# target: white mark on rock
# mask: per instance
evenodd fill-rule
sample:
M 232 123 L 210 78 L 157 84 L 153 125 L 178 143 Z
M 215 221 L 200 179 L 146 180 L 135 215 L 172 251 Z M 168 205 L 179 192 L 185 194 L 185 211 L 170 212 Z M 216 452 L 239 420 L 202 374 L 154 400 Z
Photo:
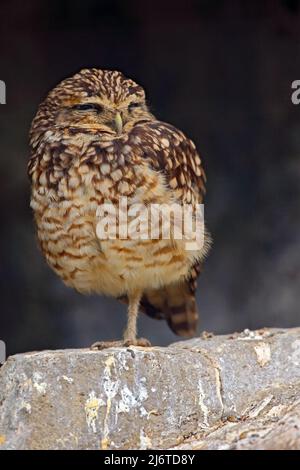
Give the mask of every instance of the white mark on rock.
M 214 371 L 215 369 L 216 387 L 216 393 L 218 397 L 220 404 L 222 408 L 222 412 L 223 414 L 224 407 L 222 395 L 222 389 L 221 372 L 219 368 L 220 367 L 215 366 Z
M 237 340 L 242 341 L 251 341 L 256 340 L 254 341 L 259 341 L 263 340 L 263 336 L 258 332 L 254 331 L 250 331 L 249 329 L 245 329 L 241 335 L 241 336 L 238 337 Z
M 268 411 L 268 412 L 266 416 L 269 417 L 273 418 L 280 417 L 285 409 L 286 409 L 286 406 L 281 404 L 278 405 L 274 406 Z
M 145 418 L 149 419 L 151 413 L 146 410 L 142 405 L 140 408 L 140 416 L 143 417 L 147 417 Z
M 61 380 L 59 379 L 62 378 L 64 381 L 70 383 L 68 384 L 72 384 L 74 381 L 75 380 L 71 378 L 73 377 L 67 377 L 66 375 L 62 375 L 61 377 L 57 377 L 57 380 Z
M 33 386 L 41 396 L 46 394 L 47 384 L 46 382 L 41 382 L 42 378 L 43 379 L 42 375 L 38 372 L 34 372 L 33 377 Z
M 24 410 L 30 414 L 31 412 L 31 408 L 32 410 L 30 403 L 26 403 L 25 401 L 21 401 L 20 408 L 20 410 Z
M 115 360 L 113 356 L 109 356 L 105 363 L 103 388 L 107 398 L 106 407 L 106 414 L 104 419 L 103 432 L 103 436 L 101 440 L 101 449 L 106 450 L 109 445 L 109 441 L 108 437 L 109 433 L 109 429 L 108 422 L 112 404 L 112 400 L 117 393 L 119 385 L 118 381 L 112 380 L 111 375 L 111 369 L 115 364 Z
M 125 412 L 129 412 L 132 408 L 136 407 L 138 403 L 137 399 L 133 394 L 128 388 L 126 384 L 121 391 L 121 399 L 118 404 L 117 408 L 117 412 L 120 413 Z
M 62 379 L 69 383 L 73 383 L 74 381 L 74 379 L 70 377 L 65 376 L 67 375 L 62 375 Z
M 92 432 L 96 433 L 96 424 L 98 420 L 98 414 L 100 406 L 104 405 L 105 404 L 103 400 L 96 397 L 96 395 L 94 391 L 93 391 L 89 393 L 89 397 L 86 401 L 85 406 L 86 421 L 88 426 L 88 428 L 92 430 Z
M 112 399 L 116 394 L 118 389 L 118 385 L 119 385 L 117 380 L 112 380 L 111 375 L 111 370 L 114 365 L 115 367 L 115 360 L 113 356 L 110 356 L 105 362 L 105 367 L 103 375 L 103 385 L 104 391 L 108 399 Z
M 270 362 L 271 358 L 271 352 L 270 345 L 267 343 L 260 343 L 253 347 L 257 356 L 257 360 L 260 366 L 263 367 Z
M 209 411 L 204 401 L 205 399 L 205 394 L 202 385 L 201 380 L 199 380 L 198 383 L 198 388 L 199 392 L 198 403 L 203 413 L 203 424 L 207 427 L 209 426 L 208 421 L 208 417 Z
M 22 373 L 20 377 L 20 390 L 23 392 L 32 391 L 32 379 L 27 377 L 26 374 Z
M 221 444 L 217 446 L 217 450 L 226 450 L 230 449 L 230 445 L 228 444 Z
M 120 370 L 124 370 L 128 371 L 129 369 L 129 367 L 127 363 L 127 358 L 126 356 L 123 352 L 117 355 L 118 361 L 118 365 L 120 369 Z
M 294 350 L 292 354 L 292 361 L 293 361 L 295 365 L 300 365 L 300 340 L 298 339 L 292 343 L 292 349 Z
M 144 429 L 141 429 L 140 434 L 140 450 L 144 450 L 151 449 L 152 445 L 151 439 L 145 434 Z
M 140 416 L 148 416 L 148 413 L 142 405 L 143 401 L 145 401 L 148 397 L 147 388 L 141 384 L 147 379 L 141 378 L 139 386 L 137 392 L 132 392 L 126 384 L 120 391 L 121 397 L 116 409 L 117 413 L 126 413 L 130 412 L 133 408 L 140 408 Z
M 256 418 L 271 401 L 273 399 L 273 395 L 270 395 L 265 398 L 250 411 L 247 413 L 250 418 Z

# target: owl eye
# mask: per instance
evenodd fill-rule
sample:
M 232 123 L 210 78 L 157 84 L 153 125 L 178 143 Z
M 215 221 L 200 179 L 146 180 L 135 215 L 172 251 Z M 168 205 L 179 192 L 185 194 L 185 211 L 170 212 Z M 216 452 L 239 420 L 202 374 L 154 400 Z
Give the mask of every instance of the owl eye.
M 137 102 L 133 102 L 128 105 L 128 110 L 131 111 L 136 108 L 140 107 L 141 105 L 141 103 Z
M 96 103 L 85 103 L 81 104 L 75 105 L 72 107 L 72 109 L 80 111 L 93 110 L 98 112 L 102 112 L 103 111 L 103 107 L 100 105 Z

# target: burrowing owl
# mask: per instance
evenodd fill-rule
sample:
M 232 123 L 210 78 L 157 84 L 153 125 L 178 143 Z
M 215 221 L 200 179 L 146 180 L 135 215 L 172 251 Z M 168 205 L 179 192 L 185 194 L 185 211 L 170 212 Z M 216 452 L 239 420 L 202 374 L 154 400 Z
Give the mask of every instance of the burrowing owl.
M 115 297 L 128 303 L 128 321 L 122 342 L 96 344 L 100 348 L 112 344 L 135 345 L 148 345 L 149 341 L 135 337 L 138 311 L 142 311 L 154 318 L 165 319 L 175 333 L 184 336 L 192 336 L 196 330 L 198 317 L 195 300 L 196 281 L 208 244 L 207 237 L 203 247 L 196 251 L 186 250 L 182 241 L 171 239 L 103 239 L 99 238 L 97 231 L 97 207 L 108 201 L 112 204 L 117 204 L 121 197 L 127 197 L 130 202 L 138 202 L 145 205 L 177 202 L 194 206 L 204 199 L 206 177 L 194 143 L 173 126 L 157 120 L 148 109 L 143 88 L 119 72 L 94 69 L 85 69 L 72 77 L 64 80 L 50 92 L 40 106 L 32 124 L 30 135 L 31 154 L 28 170 L 32 185 L 31 206 L 34 212 L 40 246 L 51 268 L 62 278 L 65 283 L 83 293 L 94 292 Z

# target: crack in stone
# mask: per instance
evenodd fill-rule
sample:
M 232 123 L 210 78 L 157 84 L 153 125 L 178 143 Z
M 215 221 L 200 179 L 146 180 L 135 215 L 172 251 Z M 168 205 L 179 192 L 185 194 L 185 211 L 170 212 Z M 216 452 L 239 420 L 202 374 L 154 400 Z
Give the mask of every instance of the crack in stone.
M 208 361 L 215 372 L 216 384 L 216 391 L 221 407 L 221 415 L 220 419 L 221 421 L 224 416 L 224 404 L 223 397 L 224 395 L 222 379 L 220 366 L 216 359 L 209 354 L 205 349 L 199 348 L 193 349 L 195 348 L 189 348 L 183 347 L 182 349 L 193 353 L 202 354 Z

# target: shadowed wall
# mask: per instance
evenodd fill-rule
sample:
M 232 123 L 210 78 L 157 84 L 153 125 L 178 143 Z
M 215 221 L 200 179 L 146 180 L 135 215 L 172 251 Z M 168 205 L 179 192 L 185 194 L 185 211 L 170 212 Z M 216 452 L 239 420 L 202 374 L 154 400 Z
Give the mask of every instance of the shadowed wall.
M 62 79 L 86 66 L 121 70 L 145 87 L 152 110 L 160 119 L 173 123 L 194 139 L 203 158 L 208 176 L 208 192 L 206 202 L 206 219 L 214 240 L 214 246 L 199 283 L 198 302 L 201 313 L 200 330 L 212 330 L 219 333 L 265 326 L 293 326 L 299 324 L 300 278 L 300 183 L 300 108 L 291 103 L 291 82 L 300 78 L 300 10 L 298 1 L 267 0 L 263 1 L 213 0 L 174 2 L 67 0 L 21 2 L 12 0 L 1 2 L 0 77 L 7 85 L 7 105 L 0 105 L 0 202 L 1 212 L 0 277 L 1 311 L 0 338 L 6 341 L 9 353 L 35 349 L 86 346 L 96 340 L 119 337 L 124 326 L 126 309 L 115 300 L 96 296 L 84 297 L 69 289 L 50 271 L 36 245 L 29 200 L 29 186 L 26 174 L 28 151 L 27 135 L 31 120 L 39 103 L 46 93 Z M 165 324 L 141 316 L 140 333 L 156 343 L 165 344 L 177 340 Z

